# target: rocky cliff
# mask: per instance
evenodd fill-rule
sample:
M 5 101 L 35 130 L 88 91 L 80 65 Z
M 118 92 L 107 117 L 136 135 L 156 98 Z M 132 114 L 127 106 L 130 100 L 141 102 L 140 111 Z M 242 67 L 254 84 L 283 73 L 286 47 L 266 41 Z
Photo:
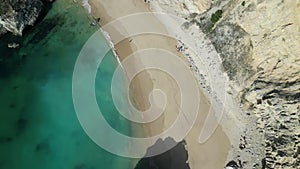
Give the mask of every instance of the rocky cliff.
M 188 25 L 196 25 L 210 40 L 221 58 L 223 70 L 227 74 L 231 88 L 227 92 L 231 94 L 243 110 L 242 115 L 246 119 L 243 123 L 247 126 L 238 146 L 232 145 L 234 154 L 229 166 L 236 168 L 299 168 L 300 164 L 300 68 L 300 0 L 226 0 L 179 0 L 175 2 L 171 0 L 157 0 L 164 12 L 171 13 L 186 19 Z
M 40 0 L 0 0 L 0 36 L 8 32 L 21 36 L 23 31 L 25 27 L 30 25 L 33 26 L 36 21 L 41 14 L 45 10 L 43 2 Z M 48 3 L 45 0 L 44 3 Z
M 232 93 L 239 101 L 245 112 L 249 118 L 256 118 L 256 129 L 263 135 L 264 141 L 261 147 L 264 151 L 264 157 L 261 164 L 253 164 L 253 168 L 296 168 L 300 166 L 300 78 L 300 0 L 275 0 L 271 1 L 265 0 L 230 0 L 228 1 L 212 1 L 212 5 L 210 9 L 204 13 L 199 15 L 194 15 L 192 19 L 199 27 L 209 37 L 222 59 L 224 69 L 231 81 Z M 247 144 L 242 146 L 240 151 L 247 151 Z M 240 155 L 237 155 L 235 160 L 239 161 Z

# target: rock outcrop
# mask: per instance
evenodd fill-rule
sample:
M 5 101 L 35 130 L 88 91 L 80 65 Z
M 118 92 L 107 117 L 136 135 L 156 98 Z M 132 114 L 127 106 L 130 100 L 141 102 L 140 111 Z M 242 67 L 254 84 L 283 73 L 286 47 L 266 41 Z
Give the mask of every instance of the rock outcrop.
M 227 1 L 228 2 L 214 1 L 211 8 L 205 13 L 193 17 L 193 19 L 202 31 L 205 32 L 212 42 L 222 59 L 224 70 L 231 80 L 232 90 L 247 115 L 251 118 L 257 118 L 255 130 L 257 130 L 264 136 L 264 142 L 260 149 L 264 149 L 264 158 L 260 164 L 253 164 L 253 168 L 296 168 L 300 166 L 300 103 L 300 10 L 300 1 L 288 1 L 276 0 L 272 1 L 262 0 L 251 0 L 247 1 L 237 0 Z M 222 10 L 222 15 L 217 22 L 212 23 L 212 14 L 218 10 Z M 239 151 L 246 151 L 247 149 Z
M 21 36 L 23 31 L 24 30 L 26 26 L 32 26 L 34 25 L 38 18 L 42 13 L 44 9 L 44 5 L 42 1 L 40 0 L 0 0 L 0 36 L 8 32 Z
M 209 8 L 211 4 L 211 0 L 175 0 L 177 1 L 171 0 L 160 0 L 156 2 L 160 4 L 158 5 L 164 9 L 164 10 L 168 11 L 168 13 L 180 16 L 184 18 L 188 17 L 190 15 L 201 13 L 205 11 Z
M 243 111 L 247 128 L 241 137 L 241 143 L 238 145 L 233 145 L 234 156 L 232 160 L 236 161 L 235 168 L 299 168 L 300 164 L 300 61 L 300 0 L 230 0 L 226 1 L 220 0 L 197 0 L 198 4 L 202 4 L 201 11 L 195 0 L 179 0 L 175 2 L 171 0 L 157 0 L 157 2 L 163 9 L 163 11 L 174 14 L 187 20 L 186 26 L 196 25 L 211 41 L 215 49 L 221 58 L 223 68 L 228 77 L 231 88 L 228 92 L 236 99 Z M 228 167 L 234 168 L 230 164 Z

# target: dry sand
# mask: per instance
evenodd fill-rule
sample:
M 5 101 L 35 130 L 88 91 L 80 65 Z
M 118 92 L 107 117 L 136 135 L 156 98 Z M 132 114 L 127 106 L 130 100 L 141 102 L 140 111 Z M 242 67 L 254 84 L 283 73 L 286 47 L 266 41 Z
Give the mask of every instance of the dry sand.
M 132 100 L 133 104 L 141 110 L 145 110 L 149 108 L 148 93 L 154 88 L 162 89 L 168 97 L 167 106 L 163 116 L 151 123 L 143 125 L 144 136 L 152 136 L 160 133 L 169 127 L 175 120 L 179 111 L 178 103 L 181 99 L 178 95 L 178 87 L 173 79 L 169 76 L 159 71 L 152 70 L 148 70 L 139 74 L 130 84 Z M 195 125 L 185 139 L 187 145 L 187 149 L 189 157 L 188 163 L 192 169 L 214 169 L 223 168 L 226 163 L 227 157 L 230 147 L 230 142 L 220 126 L 216 130 L 211 138 L 203 144 L 199 144 L 198 140 L 201 129 L 210 107 L 210 103 L 201 91 L 200 111 L 197 119 Z M 89 0 L 89 2 L 92 7 L 92 15 L 97 18 L 100 17 L 100 25 L 104 25 L 119 17 L 140 12 L 150 12 L 148 5 L 142 0 Z M 121 60 L 125 59 L 129 55 L 138 50 L 150 48 L 157 48 L 166 49 L 184 60 L 184 58 L 177 52 L 175 47 L 178 40 L 156 35 L 138 35 L 140 36 L 131 37 L 115 45 L 116 50 Z M 167 30 L 161 22 L 154 16 L 150 18 L 147 18 L 149 24 L 154 25 L 163 32 L 168 33 Z M 109 33 L 111 34 L 117 30 L 105 29 Z M 143 60 L 137 60 L 135 64 L 143 64 Z M 133 64 L 132 67 L 125 69 L 135 69 Z

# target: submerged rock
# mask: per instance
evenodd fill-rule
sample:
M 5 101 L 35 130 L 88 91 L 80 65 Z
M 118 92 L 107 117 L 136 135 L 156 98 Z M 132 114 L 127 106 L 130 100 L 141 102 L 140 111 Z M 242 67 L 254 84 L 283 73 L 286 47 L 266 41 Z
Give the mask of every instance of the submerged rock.
M 23 118 L 21 118 L 17 121 L 16 125 L 16 129 L 17 127 L 18 132 L 21 132 L 25 130 L 28 125 L 28 120 Z
M 0 144 L 8 143 L 12 141 L 13 139 L 10 137 L 1 137 L 0 135 Z
M 51 148 L 49 143 L 48 140 L 44 140 L 42 141 L 36 145 L 35 150 L 37 153 L 40 152 L 48 154 L 51 152 Z

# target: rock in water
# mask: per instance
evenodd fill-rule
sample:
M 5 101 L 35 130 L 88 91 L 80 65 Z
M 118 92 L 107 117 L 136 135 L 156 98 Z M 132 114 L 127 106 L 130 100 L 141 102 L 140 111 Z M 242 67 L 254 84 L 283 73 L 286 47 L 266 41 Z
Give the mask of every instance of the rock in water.
M 8 46 L 8 48 L 18 48 L 20 45 L 16 43 L 9 43 Z
M 7 33 L 7 31 L 1 24 L 0 26 L 0 37 L 6 33 Z
M 29 25 L 33 26 L 43 9 L 43 5 L 42 1 L 38 0 L 0 0 L 0 36 L 5 33 L 7 32 L 11 32 L 16 35 L 22 36 L 22 33 L 25 27 Z

